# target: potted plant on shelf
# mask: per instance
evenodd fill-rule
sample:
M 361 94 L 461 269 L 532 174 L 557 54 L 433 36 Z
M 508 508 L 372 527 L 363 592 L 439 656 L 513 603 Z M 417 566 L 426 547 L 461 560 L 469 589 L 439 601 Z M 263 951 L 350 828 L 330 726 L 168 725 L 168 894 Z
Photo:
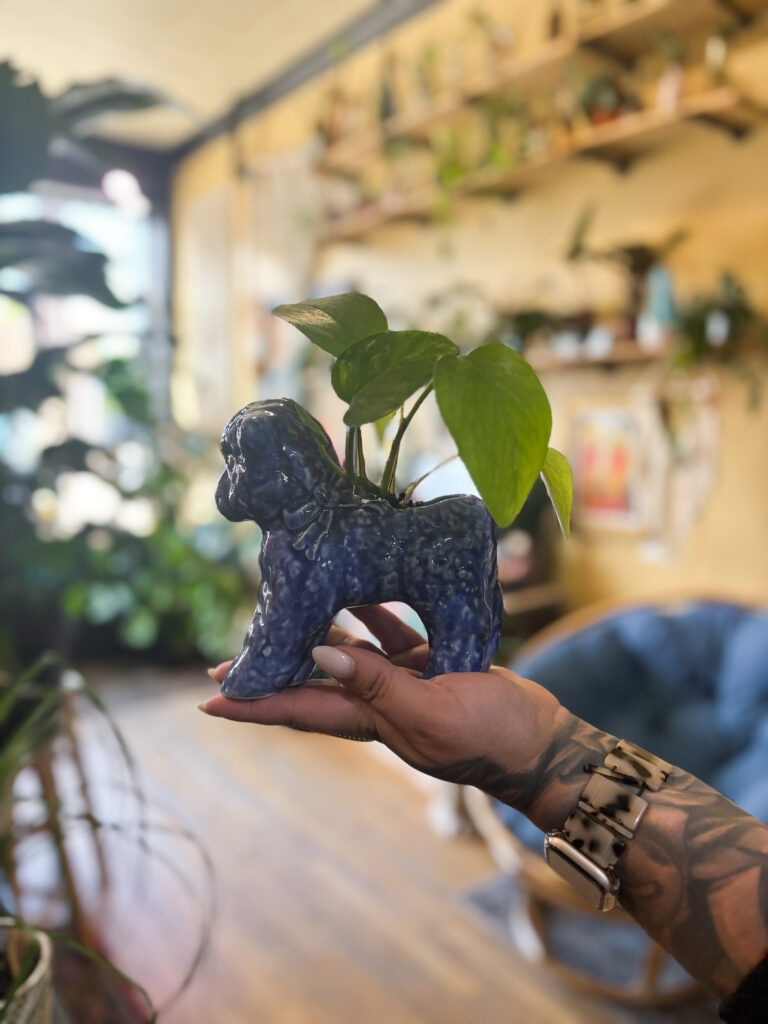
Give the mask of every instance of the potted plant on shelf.
M 274 312 L 335 358 L 331 374 L 332 388 L 345 403 L 346 449 L 342 467 L 322 426 L 296 402 L 285 399 L 251 403 L 235 415 L 225 429 L 220 448 L 227 464 L 216 493 L 218 508 L 230 521 L 253 520 L 262 528 L 262 581 L 257 608 L 243 647 L 224 680 L 222 693 L 233 698 L 261 698 L 304 680 L 314 669 L 310 651 L 322 641 L 335 614 L 346 606 L 405 600 L 421 617 L 431 643 L 427 673 L 487 670 L 497 649 L 503 611 L 496 569 L 495 527 L 511 524 L 541 474 L 564 532 L 568 532 L 572 487 L 568 461 L 549 445 L 552 422 L 549 403 L 538 378 L 523 357 L 502 343 L 485 344 L 465 354 L 445 335 L 417 330 L 390 331 L 384 313 L 373 299 L 356 292 L 277 307 Z M 482 499 L 464 494 L 422 503 L 412 500 L 417 482 L 398 490 L 396 476 L 403 436 L 423 403 L 434 392 L 441 416 Z M 399 420 L 380 480 L 370 478 L 364 457 L 362 427 L 389 419 L 399 412 Z

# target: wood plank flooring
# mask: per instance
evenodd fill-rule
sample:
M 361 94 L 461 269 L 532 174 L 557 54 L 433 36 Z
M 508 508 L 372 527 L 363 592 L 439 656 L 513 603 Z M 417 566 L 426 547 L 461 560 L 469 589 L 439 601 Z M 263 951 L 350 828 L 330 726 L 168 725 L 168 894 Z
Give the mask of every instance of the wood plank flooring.
M 503 1024 L 608 1024 L 614 1016 L 588 1002 L 563 994 L 551 980 L 522 962 L 460 903 L 461 893 L 494 874 L 495 868 L 481 842 L 475 838 L 440 839 L 431 832 L 424 818 L 425 795 L 409 778 L 363 745 L 281 729 L 266 729 L 205 718 L 194 706 L 213 690 L 204 674 L 143 671 L 101 673 L 101 689 L 137 760 L 149 798 L 164 820 L 174 819 L 200 837 L 215 865 L 217 910 L 208 954 L 189 988 L 160 1018 L 164 1024 Z M 154 855 L 138 859 L 126 832 L 110 841 L 111 896 L 101 916 L 114 957 L 162 1003 L 182 975 L 195 946 L 205 889 L 194 848 L 173 836 L 147 832 Z M 114 770 L 101 754 L 104 729 L 89 720 L 81 725 L 89 768 L 103 780 Z M 100 812 L 125 813 L 127 797 L 95 793 Z M 162 858 L 191 879 L 192 897 Z

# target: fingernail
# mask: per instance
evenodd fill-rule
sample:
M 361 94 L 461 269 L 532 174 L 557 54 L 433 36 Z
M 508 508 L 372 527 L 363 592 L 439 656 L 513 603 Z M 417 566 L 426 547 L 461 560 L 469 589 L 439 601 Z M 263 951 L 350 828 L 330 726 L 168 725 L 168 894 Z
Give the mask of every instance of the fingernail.
M 216 674 L 217 670 L 216 668 L 209 668 L 206 670 L 209 677 L 215 681 L 218 682 Z
M 207 707 L 207 702 L 204 701 L 196 705 L 197 709 L 205 714 L 209 715 L 211 714 Z
M 350 656 L 334 647 L 320 646 L 311 651 L 313 658 L 318 667 L 336 679 L 342 679 L 347 678 L 355 672 L 355 663 Z

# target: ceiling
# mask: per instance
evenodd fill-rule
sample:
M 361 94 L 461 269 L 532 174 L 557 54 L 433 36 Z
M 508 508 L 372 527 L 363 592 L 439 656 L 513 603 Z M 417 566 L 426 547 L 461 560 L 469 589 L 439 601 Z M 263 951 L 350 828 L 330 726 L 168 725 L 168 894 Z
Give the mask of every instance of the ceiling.
M 0 60 L 9 59 L 40 79 L 46 91 L 57 92 L 72 82 L 115 76 L 129 78 L 160 89 L 184 107 L 184 111 L 164 109 L 129 116 L 107 126 L 107 133 L 124 141 L 161 148 L 176 146 L 229 108 L 238 98 L 260 87 L 311 50 L 330 40 L 360 15 L 379 5 L 380 0 L 137 0 L 0 0 Z

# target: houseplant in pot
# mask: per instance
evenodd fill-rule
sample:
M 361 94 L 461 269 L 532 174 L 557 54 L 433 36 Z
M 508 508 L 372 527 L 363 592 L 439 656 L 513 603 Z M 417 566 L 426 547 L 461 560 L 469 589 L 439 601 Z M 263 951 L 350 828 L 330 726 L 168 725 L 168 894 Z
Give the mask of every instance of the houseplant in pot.
M 567 459 L 550 447 L 551 409 L 537 376 L 521 355 L 499 342 L 481 346 L 464 355 L 445 335 L 415 330 L 390 331 L 384 313 L 373 299 L 356 292 L 279 307 L 274 312 L 335 358 L 330 379 L 335 392 L 348 406 L 344 418 L 348 430 L 343 467 L 323 427 L 298 404 L 285 398 L 250 404 L 235 415 L 224 430 L 221 446 L 226 465 L 217 490 L 217 507 L 230 521 L 253 520 L 262 528 L 262 581 L 257 608 L 241 652 L 233 662 L 221 690 L 226 697 L 247 699 L 267 696 L 307 679 L 313 668 L 312 649 L 321 643 L 335 614 L 344 607 L 404 600 L 421 616 L 431 644 L 426 676 L 452 671 L 487 670 L 498 646 L 503 611 L 496 569 L 495 527 L 511 524 L 540 474 L 543 478 L 564 532 L 568 530 L 572 485 Z M 402 438 L 421 405 L 433 390 L 443 420 L 483 500 L 465 494 L 422 503 L 412 501 L 415 483 L 399 491 L 395 482 Z M 361 427 L 398 414 L 400 418 L 380 480 L 367 474 Z
M 53 991 L 51 939 L 43 933 L 31 931 L 18 926 L 14 919 L 2 917 L 0 921 L 0 1019 L 12 1024 L 49 1024 L 52 1017 L 52 996 Z

